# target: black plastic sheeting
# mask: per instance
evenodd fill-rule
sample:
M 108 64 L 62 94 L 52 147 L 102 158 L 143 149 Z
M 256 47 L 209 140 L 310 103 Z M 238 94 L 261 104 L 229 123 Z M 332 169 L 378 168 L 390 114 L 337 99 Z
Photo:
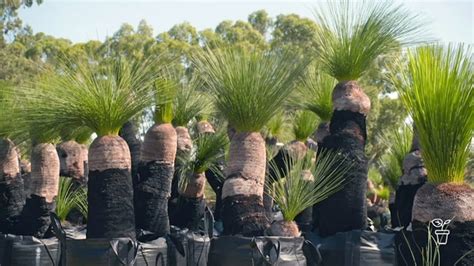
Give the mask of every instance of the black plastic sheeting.
M 381 266 L 396 265 L 395 250 L 394 242 L 395 234 L 391 233 L 386 233 L 355 230 L 346 232 L 340 232 L 328 237 L 323 238 L 316 233 L 308 233 L 304 237 L 311 242 L 313 246 L 309 249 L 305 249 L 305 253 L 308 258 L 308 265 L 329 266 Z
M 56 238 L 46 239 L 40 239 L 30 236 L 0 235 L 0 265 L 17 266 L 24 266 L 33 265 L 40 266 L 45 265 L 49 266 L 52 265 L 54 266 L 59 265 L 59 243 Z
M 223 265 L 230 266 L 241 266 L 278 265 L 282 266 L 307 265 L 307 262 L 303 252 L 303 246 L 305 242 L 304 238 L 300 237 L 296 238 L 286 237 L 256 237 L 252 238 L 248 237 L 232 236 L 222 236 L 211 240 L 208 265 L 211 266 L 219 266 Z

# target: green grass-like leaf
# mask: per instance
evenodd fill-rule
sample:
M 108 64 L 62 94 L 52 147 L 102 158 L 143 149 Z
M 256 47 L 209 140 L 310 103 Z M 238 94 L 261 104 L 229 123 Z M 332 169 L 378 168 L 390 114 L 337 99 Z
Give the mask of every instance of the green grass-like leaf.
M 319 120 L 317 116 L 313 113 L 309 111 L 297 111 L 295 115 L 294 114 L 293 127 L 293 133 L 295 137 L 296 140 L 301 141 L 306 141 L 308 137 L 312 135 L 316 129 L 318 125 Z
M 319 155 L 314 163 L 310 162 L 312 156 L 308 156 L 303 160 L 294 161 L 286 157 L 285 167 L 287 168 L 285 172 L 290 173 L 285 177 L 277 170 L 273 171 L 277 174 L 277 182 L 266 184 L 269 194 L 280 208 L 285 221 L 293 221 L 297 215 L 307 208 L 317 203 L 322 201 L 341 189 L 345 182 L 344 174 L 349 170 L 348 165 L 344 163 L 344 158 L 337 153 L 327 151 L 323 151 Z M 311 172 L 314 177 L 314 181 L 307 181 L 302 178 L 305 171 Z M 277 169 L 276 164 L 271 164 L 270 167 Z
M 214 97 L 216 107 L 228 121 L 230 125 L 238 131 L 257 132 L 261 130 L 273 116 L 281 110 L 283 103 L 294 87 L 295 83 L 300 77 L 307 64 L 306 60 L 302 60 L 288 52 L 284 52 L 277 54 L 267 51 L 247 51 L 237 48 L 229 48 L 213 51 L 207 50 L 194 56 L 193 60 Z
M 46 73 L 36 86 L 24 88 L 22 97 L 29 103 L 25 108 L 24 116 L 26 121 L 35 123 L 38 132 L 63 132 L 64 129 L 86 127 L 100 136 L 109 135 L 117 135 L 123 124 L 146 107 L 151 105 L 154 98 L 150 89 L 158 75 L 151 67 L 155 63 L 151 60 L 145 60 L 138 62 L 128 62 L 123 59 L 116 59 L 113 63 L 99 70 L 89 65 L 81 63 L 77 64 L 65 63 L 60 66 L 59 74 L 51 72 Z
M 410 13 L 403 5 L 396 5 L 391 1 L 350 1 L 346 0 L 330 2 L 315 11 L 316 21 L 320 28 L 316 35 L 320 60 L 323 70 L 340 81 L 355 80 L 361 77 L 379 55 L 389 53 L 405 45 L 419 42 L 424 37 L 419 17 Z
M 308 68 L 306 75 L 302 78 L 300 83 L 292 100 L 293 104 L 300 109 L 308 110 L 316 114 L 324 122 L 330 121 L 333 112 L 332 97 L 332 92 L 336 84 L 336 80 L 332 77 L 322 72 L 314 66 Z
M 87 193 L 85 188 L 81 187 L 74 189 L 73 179 L 65 177 L 60 177 L 58 195 L 56 199 L 56 213 L 61 221 L 65 221 L 69 213 L 76 207 L 86 218 L 87 216 Z M 86 211 L 84 214 L 83 210 L 84 205 Z
M 469 155 L 471 141 L 474 128 L 474 72 L 471 49 L 462 45 L 445 47 L 436 45 L 422 47 L 408 51 L 408 63 L 405 67 L 401 62 L 399 75 L 392 75 L 391 79 L 399 93 L 402 101 L 412 118 L 416 127 L 422 149 L 422 155 L 428 174 L 429 181 L 435 183 L 455 182 L 462 184 Z
M 186 126 L 191 119 L 198 117 L 206 117 L 206 114 L 210 113 L 211 103 L 209 97 L 207 97 L 203 91 L 199 91 L 203 85 L 203 81 L 193 76 L 189 81 L 185 81 L 181 82 L 181 85 L 177 92 L 176 98 L 174 101 L 174 117 L 172 122 L 174 126 Z

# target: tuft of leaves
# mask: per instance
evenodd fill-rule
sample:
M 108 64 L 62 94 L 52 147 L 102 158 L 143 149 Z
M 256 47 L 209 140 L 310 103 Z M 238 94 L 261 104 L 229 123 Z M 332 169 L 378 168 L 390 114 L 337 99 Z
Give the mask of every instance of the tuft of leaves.
M 267 51 L 254 50 L 248 51 L 238 48 L 224 48 L 213 51 L 208 49 L 195 55 L 193 61 L 213 95 L 216 107 L 223 115 L 232 127 L 241 132 L 258 132 L 266 125 L 271 118 L 281 110 L 282 104 L 287 98 L 294 87 L 296 82 L 302 75 L 307 64 L 307 60 L 301 59 L 288 52 L 275 53 Z
M 462 45 L 444 47 L 439 45 L 430 45 L 407 51 L 408 61 L 406 65 L 400 62 L 398 74 L 394 74 L 390 76 L 398 92 L 405 107 L 411 116 L 416 127 L 422 149 L 422 156 L 428 173 L 428 180 L 433 183 L 443 183 L 448 182 L 463 183 L 474 127 L 474 68 L 471 49 Z
M 192 79 L 186 81 L 182 81 L 177 92 L 176 97 L 174 101 L 174 117 L 172 122 L 174 126 L 186 126 L 193 118 L 202 117 L 206 117 L 207 114 L 210 113 L 211 105 L 211 101 L 203 91 L 198 90 L 202 88 L 203 84 L 202 80 L 195 77 L 190 78 Z
M 326 6 L 321 5 L 315 12 L 316 22 L 320 27 L 316 35 L 321 66 L 324 71 L 339 81 L 356 80 L 364 74 L 378 56 L 395 51 L 404 45 L 419 43 L 424 35 L 419 16 L 411 14 L 407 8 L 402 5 L 395 5 L 393 1 L 351 1 L 345 0 L 341 1 L 328 2 Z
M 306 156 L 305 160 L 296 160 L 286 157 L 285 164 L 287 176 L 283 176 L 277 165 L 271 162 L 270 166 L 277 175 L 276 182 L 270 183 L 266 183 L 268 193 L 280 208 L 285 221 L 293 221 L 297 215 L 307 208 L 312 206 L 317 203 L 322 201 L 341 189 L 344 185 L 345 181 L 344 175 L 348 170 L 350 166 L 346 163 L 344 158 L 339 153 L 327 151 L 321 151 L 316 158 L 314 164 L 311 160 L 313 159 L 311 155 Z M 303 176 L 310 174 L 314 177 L 314 181 L 304 179 Z
M 56 199 L 56 209 L 55 211 L 61 221 L 65 221 L 69 213 L 75 208 L 79 210 L 84 217 L 87 217 L 87 192 L 85 188 L 81 187 L 75 188 L 74 181 L 70 178 L 64 177 L 60 177 L 58 195 Z
M 316 129 L 318 125 L 319 120 L 317 116 L 313 113 L 309 111 L 297 111 L 294 116 L 293 125 L 293 133 L 295 137 L 296 140 L 304 142 L 306 141 L 308 137 L 312 135 Z
M 293 98 L 292 99 L 292 105 L 296 106 L 297 108 L 310 111 L 314 113 L 324 122 L 330 121 L 333 111 L 332 96 L 332 92 L 336 84 L 336 80 L 332 77 L 322 72 L 314 66 L 308 68 L 306 75 L 302 78 Z

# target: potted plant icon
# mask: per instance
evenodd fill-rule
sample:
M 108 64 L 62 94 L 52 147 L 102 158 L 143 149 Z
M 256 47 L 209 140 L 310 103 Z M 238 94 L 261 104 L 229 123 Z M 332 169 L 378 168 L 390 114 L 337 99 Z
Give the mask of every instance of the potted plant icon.
M 448 225 L 451 221 L 450 219 L 443 221 L 442 219 L 436 218 L 431 221 L 431 224 L 436 228 L 435 233 L 438 245 L 446 245 L 448 240 L 448 237 L 450 232 L 451 231 L 446 229 Z

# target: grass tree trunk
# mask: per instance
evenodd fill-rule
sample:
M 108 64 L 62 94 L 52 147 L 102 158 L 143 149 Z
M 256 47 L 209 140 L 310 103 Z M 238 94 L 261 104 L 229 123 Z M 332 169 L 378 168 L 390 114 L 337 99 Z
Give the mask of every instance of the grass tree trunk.
M 266 155 L 265 142 L 260 133 L 256 132 L 236 132 L 232 137 L 230 145 L 228 164 L 225 171 L 226 179 L 223 186 L 222 199 L 223 197 L 223 209 L 222 216 L 224 228 L 224 234 L 230 235 L 241 234 L 248 236 L 262 235 L 264 231 L 269 225 L 265 213 L 263 202 L 263 193 L 265 177 L 266 159 Z
M 407 227 L 410 223 L 412 219 L 412 214 L 413 202 L 418 189 L 426 183 L 427 179 L 427 172 L 424 166 L 418 139 L 415 132 L 410 153 L 405 156 L 403 163 L 403 174 L 400 178 L 396 192 L 394 205 L 392 207 L 391 222 L 392 220 L 392 227 Z
M 150 128 L 146 134 L 142 148 L 141 161 L 139 172 L 140 179 L 135 189 L 135 206 L 136 212 L 137 228 L 153 232 L 160 236 L 164 236 L 169 233 L 170 229 L 168 211 L 168 202 L 171 191 L 171 187 L 174 171 L 174 165 L 177 147 L 177 136 L 175 128 L 169 123 L 156 124 Z
M 323 122 L 318 125 L 318 127 L 316 131 L 313 135 L 314 139 L 317 143 L 318 150 L 319 148 L 324 146 L 324 139 L 328 136 L 330 135 L 329 126 L 330 128 L 330 122 Z M 317 204 L 313 206 L 312 215 L 312 220 L 313 224 L 312 225 L 312 229 L 315 229 L 319 227 L 319 218 L 320 214 L 319 205 Z
M 187 128 L 182 126 L 178 126 L 175 128 L 177 137 L 177 148 L 176 157 L 186 157 L 190 155 L 193 145 L 191 137 Z M 174 213 L 178 209 L 179 185 L 180 181 L 179 168 L 182 166 L 179 164 L 179 160 L 175 160 L 175 169 L 172 182 L 171 193 L 168 206 L 168 210 L 170 214 Z
M 211 133 L 209 134 L 215 133 L 215 131 L 212 125 L 212 124 L 205 120 L 202 120 L 198 122 L 196 126 L 197 130 L 198 133 L 200 134 Z
M 131 158 L 131 169 L 133 184 L 135 185 L 137 181 L 137 176 L 138 168 L 140 161 L 140 155 L 142 143 L 140 139 L 137 136 L 137 129 L 135 125 L 134 125 L 132 121 L 127 121 L 122 127 L 119 134 L 127 143 L 130 150 Z
M 118 136 L 109 135 L 97 137 L 90 146 L 89 155 L 89 164 L 88 199 L 88 217 L 87 238 L 107 238 L 128 237 L 135 238 L 135 221 L 133 201 L 133 191 L 131 173 L 131 158 L 129 148 L 125 140 Z
M 50 212 L 54 211 L 55 207 L 55 199 L 58 193 L 59 185 L 60 164 L 58 155 L 55 146 L 49 143 L 40 143 L 33 146 L 31 157 L 31 162 L 30 195 L 27 195 L 26 202 L 22 214 L 22 221 L 18 233 L 24 235 L 31 235 L 37 237 L 43 237 L 50 225 Z
M 85 185 L 87 182 L 86 165 L 87 167 L 87 148 L 73 140 L 72 140 L 59 143 L 56 148 L 57 150 L 60 162 L 60 175 L 73 178 L 73 180 L 77 183 Z
M 173 217 L 173 224 L 181 228 L 185 227 L 194 230 L 198 229 L 200 220 L 201 220 L 205 213 L 206 201 L 205 203 L 204 192 L 206 182 L 206 178 L 204 173 L 195 173 L 188 177 L 188 181 L 186 187 L 179 189 L 178 205 Z
M 437 185 L 430 183 L 425 183 L 417 192 L 413 203 L 412 226 L 416 243 L 424 247 L 427 240 L 426 229 L 432 220 L 437 219 L 441 219 L 442 221 L 451 220 L 449 224 L 443 228 L 436 228 L 431 224 L 432 231 L 431 233 L 434 239 L 439 239 L 440 230 L 449 230 L 447 235 L 448 239 L 446 245 L 440 245 L 440 265 L 454 265 L 462 256 L 467 255 L 456 265 L 474 265 L 474 189 L 467 184 L 445 183 Z
M 335 88 L 332 95 L 334 110 L 330 123 L 330 135 L 325 137 L 322 148 L 340 152 L 346 156 L 351 164 L 350 170 L 345 175 L 346 182 L 344 188 L 317 205 L 319 213 L 318 222 L 319 231 L 322 236 L 326 236 L 334 234 L 338 232 L 348 231 L 356 229 L 365 229 L 367 216 L 366 197 L 368 166 L 367 159 L 364 152 L 367 137 L 366 132 L 366 116 L 370 109 L 370 100 L 355 81 L 339 82 Z
M 12 233 L 17 223 L 25 202 L 23 181 L 20 173 L 19 158 L 15 145 L 10 139 L 0 139 L 0 231 L 3 233 Z

